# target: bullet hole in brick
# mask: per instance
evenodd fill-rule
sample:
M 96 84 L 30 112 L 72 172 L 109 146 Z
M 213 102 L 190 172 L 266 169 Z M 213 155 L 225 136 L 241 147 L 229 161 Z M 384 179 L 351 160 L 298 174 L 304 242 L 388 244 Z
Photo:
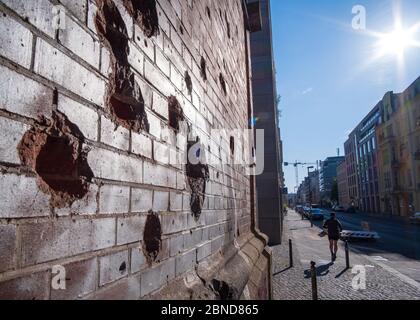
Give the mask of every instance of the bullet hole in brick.
M 234 298 L 234 291 L 226 282 L 217 280 L 218 279 L 213 279 L 212 281 L 212 285 L 216 294 L 219 299 L 224 301 L 229 300 L 233 300 Z
M 149 212 L 146 221 L 143 237 L 143 251 L 149 264 L 152 264 L 157 258 L 161 249 L 162 245 L 162 229 L 160 220 L 158 215 L 153 212 Z
M 207 79 L 206 61 L 204 58 L 205 57 L 201 57 L 200 65 L 201 71 L 200 69 L 200 74 L 203 80 L 206 81 Z
M 171 96 L 168 98 L 169 118 L 169 126 L 175 130 L 175 131 L 179 131 L 180 127 L 180 121 L 181 123 L 184 119 L 184 114 L 180 104 L 179 103 L 175 96 Z
M 227 34 L 229 39 L 231 38 L 231 35 L 230 24 L 228 20 L 226 12 L 225 13 L 225 18 L 227 30 Z
M 156 0 L 123 0 L 124 6 L 128 12 L 135 20 L 137 24 L 142 30 L 147 37 L 157 36 L 159 33 L 159 20 L 156 7 Z
M 220 73 L 219 77 L 219 81 L 223 92 L 225 96 L 226 94 L 227 96 L 227 92 L 226 83 L 222 74 Z
M 147 48 L 148 47 L 148 43 L 146 39 L 144 41 L 144 46 Z
M 207 5 L 206 8 L 206 13 L 209 19 L 211 19 L 211 12 L 209 7 Z
M 196 141 L 188 141 L 187 146 L 187 164 L 186 171 L 189 185 L 191 189 L 191 193 L 190 204 L 191 210 L 195 218 L 198 219 L 201 215 L 202 210 L 205 198 L 206 186 L 207 182 L 209 179 L 209 170 L 208 165 L 202 163 L 201 159 L 205 158 L 203 153 L 205 149 L 201 144 L 198 137 Z
M 125 261 L 120 265 L 119 269 L 120 273 L 124 273 L 125 272 L 127 267 L 126 268 L 126 263 Z
M 107 91 L 106 108 L 112 120 L 119 125 L 131 130 L 138 132 L 144 130 L 149 131 L 149 125 L 145 111 L 143 97 L 139 86 L 135 80 L 135 75 L 131 70 L 128 62 L 129 50 L 129 40 L 127 29 L 120 13 L 112 0 L 97 0 L 98 9 L 95 18 L 95 25 L 101 40 L 111 53 L 111 60 L 112 72 L 110 76 Z
M 190 95 L 192 94 L 193 86 L 192 84 L 192 80 L 188 72 L 189 71 L 185 71 L 185 76 L 184 74 L 186 86 L 189 94 Z
M 50 202 L 51 206 L 57 208 L 62 208 L 71 206 L 74 201 L 81 199 L 88 193 L 89 185 L 93 177 L 93 173 L 87 161 L 87 150 L 83 149 L 83 145 L 85 138 L 78 128 L 72 123 L 68 119 L 65 115 L 59 112 L 54 112 L 51 119 L 41 117 L 37 123 L 28 131 L 24 135 L 18 146 L 18 153 L 22 164 L 28 167 L 37 174 L 37 183 L 41 191 L 51 195 Z
M 182 26 L 180 24 L 179 30 L 182 36 L 183 34 L 184 36 L 184 30 Z
M 219 179 L 220 175 L 220 173 L 218 171 L 216 174 L 216 178 Z
M 230 137 L 230 147 L 231 155 L 234 155 L 235 149 L 235 142 L 234 137 Z

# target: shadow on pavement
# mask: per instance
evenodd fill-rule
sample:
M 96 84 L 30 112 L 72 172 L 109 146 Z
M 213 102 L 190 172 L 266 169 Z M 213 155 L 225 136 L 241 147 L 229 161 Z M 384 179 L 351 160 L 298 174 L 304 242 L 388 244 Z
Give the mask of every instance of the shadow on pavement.
M 328 264 L 317 267 L 316 270 L 317 276 L 320 277 L 328 275 L 330 271 L 329 269 L 334 263 L 332 262 L 328 263 Z M 306 279 L 311 278 L 311 271 L 308 269 L 304 271 L 305 277 Z
M 339 278 L 349 270 L 351 269 L 348 268 L 346 268 L 338 274 L 335 278 L 338 279 Z
M 289 266 L 289 267 L 286 268 L 280 271 L 273 274 L 273 276 L 276 276 L 293 268 Z

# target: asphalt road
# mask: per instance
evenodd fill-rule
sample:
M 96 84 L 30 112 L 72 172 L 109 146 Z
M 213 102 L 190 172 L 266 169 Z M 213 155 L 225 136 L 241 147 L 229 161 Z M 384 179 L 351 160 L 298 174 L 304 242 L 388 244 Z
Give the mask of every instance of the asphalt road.
M 337 217 L 343 225 L 344 230 L 358 231 L 362 231 L 362 222 L 368 222 L 371 231 L 375 231 L 379 233 L 380 239 L 372 242 L 368 241 L 351 242 L 351 247 L 356 249 L 376 260 L 385 264 L 420 283 L 420 225 L 413 225 L 400 218 L 394 217 L 368 215 L 359 213 L 354 214 L 342 213 L 337 213 Z M 316 225 L 320 227 L 323 222 L 315 222 Z

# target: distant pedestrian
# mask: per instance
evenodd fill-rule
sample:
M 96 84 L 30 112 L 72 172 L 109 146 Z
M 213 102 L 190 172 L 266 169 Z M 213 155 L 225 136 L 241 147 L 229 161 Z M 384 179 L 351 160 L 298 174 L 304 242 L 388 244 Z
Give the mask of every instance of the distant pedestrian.
M 328 236 L 330 244 L 330 248 L 332 259 L 332 261 L 335 261 L 337 256 L 338 246 L 338 241 L 340 238 L 341 231 L 343 230 L 341 223 L 336 219 L 336 215 L 335 213 L 331 213 L 331 217 L 329 220 L 325 221 L 324 226 L 328 231 Z

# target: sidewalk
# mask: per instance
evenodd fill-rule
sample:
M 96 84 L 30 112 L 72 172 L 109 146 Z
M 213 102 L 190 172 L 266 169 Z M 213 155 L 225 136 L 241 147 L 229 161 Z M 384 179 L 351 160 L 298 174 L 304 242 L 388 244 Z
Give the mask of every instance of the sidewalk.
M 310 261 L 316 261 L 318 277 L 318 296 L 320 300 L 420 300 L 420 284 L 408 278 L 389 268 L 385 269 L 381 263 L 374 261 L 370 258 L 353 250 L 350 251 L 350 261 L 351 267 L 357 265 L 364 266 L 366 273 L 366 289 L 357 291 L 352 288 L 352 280 L 356 275 L 352 273 L 352 269 L 345 270 L 345 260 L 344 243 L 340 241 L 337 261 L 332 265 L 330 258 L 328 239 L 319 235 L 321 231 L 317 226 L 310 228 L 310 222 L 306 220 L 301 221 L 301 216 L 290 209 L 285 219 L 283 244 L 273 247 L 273 295 L 275 300 L 312 300 L 311 288 L 310 267 Z M 294 267 L 289 269 L 289 255 L 288 242 L 290 238 L 293 242 Z

